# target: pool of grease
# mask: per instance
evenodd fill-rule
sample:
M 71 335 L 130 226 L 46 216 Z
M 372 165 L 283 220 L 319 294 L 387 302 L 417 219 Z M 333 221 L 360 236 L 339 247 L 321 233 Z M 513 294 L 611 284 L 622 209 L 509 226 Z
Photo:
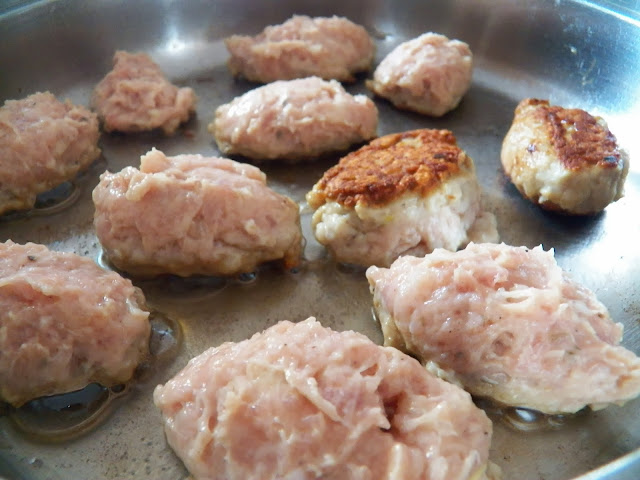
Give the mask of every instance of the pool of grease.
M 72 440 L 88 433 L 106 421 L 120 403 L 125 401 L 132 390 L 138 388 L 160 368 L 175 358 L 179 351 L 182 343 L 182 332 L 180 324 L 153 310 L 149 317 L 151 328 L 149 343 L 149 354 L 137 368 L 132 379 L 126 383 L 107 387 L 94 383 L 88 385 L 81 390 L 34 399 L 18 408 L 5 405 L 0 410 L 0 414 L 8 417 L 16 429 L 33 441 L 54 443 Z

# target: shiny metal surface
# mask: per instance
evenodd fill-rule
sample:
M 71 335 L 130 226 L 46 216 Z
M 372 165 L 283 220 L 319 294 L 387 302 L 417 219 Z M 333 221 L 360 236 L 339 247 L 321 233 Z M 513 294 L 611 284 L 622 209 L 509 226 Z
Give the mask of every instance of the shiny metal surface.
M 36 242 L 100 259 L 100 248 L 93 232 L 91 192 L 104 168 L 114 171 L 138 163 L 139 157 L 153 146 L 169 154 L 188 153 L 218 154 L 207 128 L 215 107 L 254 86 L 231 78 L 225 66 L 227 54 L 221 38 L 233 33 L 256 33 L 268 24 L 280 23 L 292 14 L 343 15 L 363 25 L 377 38 L 377 62 L 398 43 L 431 30 L 469 42 L 475 56 L 474 85 L 457 110 L 437 120 L 396 110 L 376 99 L 380 112 L 379 135 L 420 127 L 449 128 L 476 162 L 488 209 L 496 213 L 502 240 L 510 244 L 554 248 L 560 265 L 597 294 L 617 321 L 625 323 L 624 345 L 640 355 L 640 293 L 637 288 L 640 271 L 640 137 L 637 132 L 640 113 L 640 22 L 635 2 L 603 1 L 597 5 L 578 1 L 436 0 L 307 1 L 201 0 L 75 1 L 51 0 L 25 5 L 10 1 L 0 12 L 0 100 L 23 97 L 40 89 L 88 105 L 91 89 L 108 70 L 115 49 L 148 51 L 175 83 L 193 87 L 199 97 L 197 115 L 177 137 L 102 135 L 103 158 L 79 180 L 80 198 L 69 208 L 56 214 L 0 219 L 0 241 Z M 304 194 L 336 158 L 304 166 L 265 166 L 271 186 L 297 199 L 303 208 L 307 263 L 297 275 L 263 270 L 252 283 L 232 281 L 222 284 L 151 281 L 139 282 L 153 307 L 182 323 L 185 345 L 173 363 L 162 366 L 130 393 L 101 427 L 74 441 L 52 444 L 32 441 L 20 434 L 6 418 L 0 418 L 0 477 L 45 479 L 130 478 L 170 479 L 187 477 L 184 468 L 166 445 L 159 416 L 150 400 L 154 385 L 169 378 L 193 356 L 224 341 L 244 339 L 282 319 L 301 320 L 311 315 L 335 329 L 357 329 L 380 343 L 381 335 L 371 316 L 371 299 L 363 272 L 345 269 L 332 263 L 310 235 L 308 210 L 304 209 Z M 515 105 L 523 97 L 538 97 L 603 115 L 622 144 L 630 151 L 632 160 L 625 197 L 594 218 L 568 218 L 545 213 L 523 200 L 501 171 L 499 160 L 500 143 L 510 124 Z M 564 424 L 527 431 L 513 429 L 503 417 L 496 417 L 492 459 L 503 468 L 505 479 L 569 480 L 634 451 L 613 465 L 586 475 L 583 480 L 640 478 L 640 399 L 624 405 L 565 419 Z M 348 88 L 352 93 L 365 91 L 362 80 Z

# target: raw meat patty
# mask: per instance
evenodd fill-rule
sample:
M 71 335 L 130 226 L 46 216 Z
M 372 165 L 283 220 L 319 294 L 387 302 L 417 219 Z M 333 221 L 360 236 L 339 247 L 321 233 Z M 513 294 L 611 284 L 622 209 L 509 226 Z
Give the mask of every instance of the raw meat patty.
M 343 150 L 354 144 L 363 142 L 376 136 L 378 113 L 374 103 L 364 95 L 351 96 L 337 81 L 325 81 L 317 77 L 277 82 L 252 90 L 228 103 L 217 108 L 214 121 L 209 125 L 209 131 L 214 135 L 219 148 L 223 154 L 239 154 L 256 160 L 281 159 L 294 162 L 319 156 L 324 153 Z
M 386 345 L 392 345 L 411 353 L 460 383 L 472 394 L 490 397 L 504 404 L 535 409 L 550 414 L 575 412 L 587 405 L 598 408 L 610 403 L 622 403 L 640 394 L 640 359 L 620 345 L 622 325 L 611 320 L 607 311 L 591 291 L 575 282 L 556 264 L 552 251 L 491 244 L 471 244 L 464 250 L 454 253 L 439 249 L 423 258 L 407 256 L 399 259 L 389 269 L 371 268 L 366 272 L 374 297 L 374 305 L 383 328 Z
M 472 159 L 458 146 L 455 137 L 450 131 L 423 129 L 388 135 L 377 139 L 340 160 L 339 164 L 329 169 L 307 195 L 307 202 L 315 211 L 311 222 L 316 239 L 330 250 L 337 261 L 351 264 L 387 266 L 398 256 L 408 254 L 423 255 L 440 246 L 454 250 L 465 245 L 470 241 L 498 241 L 495 217 L 481 209 L 481 188 L 478 184 Z
M 455 108 L 469 88 L 471 83 L 473 63 L 471 50 L 467 44 L 458 40 L 450 40 L 445 36 L 433 33 L 425 33 L 419 37 L 402 43 L 386 56 L 375 70 L 373 81 L 367 82 L 367 86 L 378 95 L 390 101 L 398 108 L 411 110 L 424 114 L 439 117 Z
M 350 332 L 339 333 L 323 327 L 312 317 L 300 323 L 281 322 L 241 343 L 227 343 L 208 350 L 194 359 L 175 377 L 154 391 L 154 402 L 163 415 L 167 440 L 196 480 L 212 479 L 221 480 L 317 479 L 436 480 L 484 479 L 492 431 L 491 423 L 483 412 L 475 406 L 466 392 L 429 374 L 418 362 L 395 349 L 380 347 L 361 334 Z
M 141 53 L 132 54 L 125 51 L 117 51 L 114 56 L 114 67 L 96 87 L 93 94 L 93 104 L 103 122 L 103 127 L 107 132 L 116 131 L 128 133 L 151 130 L 161 128 L 167 136 L 173 134 L 182 122 L 186 121 L 195 110 L 196 96 L 191 88 L 178 88 L 168 81 L 159 67 L 147 54 Z
M 355 73 L 370 70 L 375 52 L 374 43 L 364 28 L 344 18 L 335 16 L 330 18 L 301 16 L 296 15 L 281 25 L 266 27 L 263 32 L 255 37 L 234 35 L 224 40 L 231 55 L 227 65 L 234 76 L 242 76 L 249 80 L 262 83 L 314 76 L 318 76 L 328 80 L 353 81 Z
M 102 269 L 89 259 L 68 253 L 52 252 L 44 246 L 31 243 L 21 245 L 8 241 L 0 245 L 0 399 L 18 406 L 34 398 L 78 390 L 93 382 L 108 386 L 124 383 L 132 377 L 137 366 L 147 356 L 150 327 L 143 294 L 128 281 L 115 273 Z
M 74 105 L 68 99 L 64 104 L 48 92 L 34 94 L 20 100 L 7 100 L 0 109 L 0 214 L 13 210 L 29 209 L 34 206 L 37 195 L 75 177 L 77 173 L 87 168 L 101 153 L 97 145 L 100 133 L 96 115 L 83 107 Z
M 267 187 L 265 174 L 255 167 L 221 158 L 207 158 L 200 155 L 182 155 L 167 157 L 160 151 L 154 149 L 141 158 L 140 170 L 129 166 L 117 174 L 105 173 L 92 194 L 96 210 L 94 221 L 97 235 L 109 259 L 117 268 L 137 275 L 153 275 L 167 273 L 183 276 L 198 274 L 211 275 L 226 275 L 251 271 L 263 262 L 282 259 L 287 268 L 298 265 L 301 252 L 301 234 L 298 205 L 289 198 L 279 194 Z
M 505 172 L 524 197 L 546 209 L 571 214 L 594 214 L 600 212 L 610 203 L 622 197 L 624 184 L 629 167 L 628 154 L 618 146 L 615 136 L 610 132 L 605 121 L 579 109 L 567 109 L 557 106 L 552 106 L 545 100 L 525 99 L 517 106 L 512 126 L 503 141 L 501 159 Z

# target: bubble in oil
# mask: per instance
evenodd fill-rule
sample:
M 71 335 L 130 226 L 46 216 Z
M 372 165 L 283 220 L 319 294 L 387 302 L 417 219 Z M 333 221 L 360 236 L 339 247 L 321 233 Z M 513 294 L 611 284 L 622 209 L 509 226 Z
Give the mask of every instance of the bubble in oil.
M 562 428 L 571 420 L 584 413 L 581 411 L 575 414 L 546 414 L 532 409 L 517 407 L 494 407 L 489 410 L 485 409 L 490 416 L 497 417 L 502 423 L 515 430 L 523 432 L 528 432 L 546 430 L 553 430 Z
M 182 341 L 182 330 L 179 323 L 158 312 L 150 312 L 151 333 L 149 343 L 149 357 L 137 367 L 133 378 L 127 383 L 106 387 L 96 383 L 92 383 L 77 391 L 35 399 L 18 408 L 4 405 L 5 412 L 15 427 L 32 440 L 51 443 L 64 442 L 81 436 L 91 431 L 104 422 L 120 402 L 124 400 L 135 387 L 148 379 L 158 366 L 174 358 L 178 354 Z
M 236 278 L 239 283 L 244 284 L 250 284 L 256 282 L 258 278 L 258 274 L 257 270 L 252 272 L 248 272 L 239 274 Z

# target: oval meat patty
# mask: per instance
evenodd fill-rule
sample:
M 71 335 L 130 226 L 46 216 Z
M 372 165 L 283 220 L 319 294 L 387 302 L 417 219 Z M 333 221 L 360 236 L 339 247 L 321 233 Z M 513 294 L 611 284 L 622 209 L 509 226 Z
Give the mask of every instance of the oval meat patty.
M 14 210 L 28 209 L 34 206 L 38 194 L 45 192 L 62 183 L 72 179 L 81 171 L 87 168 L 100 154 L 97 144 L 100 135 L 97 116 L 82 106 L 73 105 L 70 101 L 60 102 L 49 92 L 34 94 L 20 100 L 7 100 L 0 109 L 0 214 Z
M 182 122 L 186 122 L 195 110 L 196 96 L 191 88 L 178 88 L 168 81 L 158 65 L 146 53 L 131 53 L 124 51 L 117 51 L 113 57 L 114 67 L 94 89 L 92 102 L 107 132 L 116 131 L 128 133 L 144 131 L 160 128 L 168 135 L 173 134 Z
M 234 35 L 224 40 L 231 55 L 227 65 L 234 76 L 242 76 L 249 80 L 264 83 L 312 76 L 343 81 L 353 81 L 355 73 L 370 70 L 375 52 L 375 45 L 365 29 L 345 18 L 335 16 L 328 18 L 295 15 L 281 25 L 266 27 L 263 32 L 255 37 Z
M 354 144 L 363 142 L 376 136 L 378 112 L 374 103 L 364 95 L 351 96 L 337 81 L 325 81 L 317 77 L 277 82 L 254 89 L 228 103 L 217 108 L 214 121 L 209 125 L 209 130 L 215 137 L 218 147 L 223 154 L 238 154 L 257 160 L 281 159 L 295 162 L 315 157 L 325 153 L 343 150 Z
M 615 136 L 610 132 L 605 121 L 579 109 L 567 109 L 557 106 L 551 106 L 547 100 L 525 99 L 516 107 L 513 123 L 503 141 L 501 159 L 505 172 L 524 197 L 546 209 L 569 214 L 594 214 L 600 212 L 610 203 L 622 197 L 624 184 L 629 168 L 629 154 L 618 146 Z
M 388 135 L 380 138 L 341 159 L 338 165 L 330 168 L 307 195 L 307 201 L 314 210 L 312 225 L 316 239 L 330 250 L 337 261 L 351 264 L 387 266 L 398 256 L 408 254 L 423 255 L 440 246 L 454 250 L 472 241 L 498 241 L 498 236 L 494 214 L 483 212 L 481 206 L 481 189 L 476 177 L 473 161 L 458 145 L 451 131 L 423 129 Z
M 141 158 L 140 170 L 129 166 L 115 174 L 106 172 L 92 194 L 96 210 L 94 221 L 97 235 L 110 261 L 119 269 L 138 275 L 153 275 L 167 273 L 183 276 L 198 274 L 211 275 L 227 275 L 251 271 L 263 262 L 282 259 L 286 267 L 296 266 L 300 260 L 302 235 L 300 227 L 298 205 L 288 197 L 279 194 L 267 187 L 265 174 L 255 167 L 221 158 L 209 158 L 198 155 L 182 155 L 167 157 L 160 151 L 154 149 Z
M 0 245 L 0 399 L 17 406 L 35 398 L 78 390 L 93 382 L 108 386 L 124 383 L 132 377 L 137 366 L 147 356 L 150 326 L 142 292 L 116 273 L 104 270 L 87 258 L 68 253 L 52 252 L 44 246 L 31 243 L 21 245 L 8 241 Z
M 588 289 L 576 283 L 556 264 L 552 251 L 491 244 L 473 244 L 456 253 L 439 249 L 421 259 L 409 256 L 400 258 L 388 269 L 371 267 L 367 272 L 376 310 L 384 331 L 385 343 L 414 354 L 425 363 L 443 370 L 472 394 L 492 398 L 504 404 L 535 409 L 550 414 L 575 412 L 588 405 L 596 409 L 610 403 L 622 403 L 640 394 L 640 359 L 619 344 L 622 336 L 622 325 L 612 321 L 606 309 Z
M 154 391 L 154 403 L 162 411 L 167 440 L 196 480 L 340 479 L 415 480 L 484 479 L 493 427 L 484 412 L 475 406 L 466 392 L 431 375 L 415 360 L 395 349 L 380 347 L 356 332 L 337 332 L 322 327 L 313 317 L 297 324 L 282 322 L 240 343 L 227 343 L 208 350 L 196 357 L 175 377 Z
M 368 81 L 367 85 L 374 93 L 389 100 L 398 108 L 411 110 L 424 114 L 439 117 L 455 108 L 471 85 L 473 63 L 472 52 L 467 44 L 458 40 L 451 40 L 441 34 L 426 33 L 418 37 L 401 44 L 385 57 L 376 69 L 372 81 Z

